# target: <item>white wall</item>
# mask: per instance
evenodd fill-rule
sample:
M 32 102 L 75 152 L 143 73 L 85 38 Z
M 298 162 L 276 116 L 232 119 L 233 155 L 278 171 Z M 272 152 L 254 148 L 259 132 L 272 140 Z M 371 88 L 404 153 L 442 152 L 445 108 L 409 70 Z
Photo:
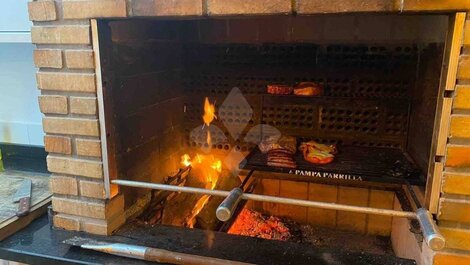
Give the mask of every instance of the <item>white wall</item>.
M 29 32 L 31 24 L 28 20 L 27 5 L 27 0 L 0 0 L 0 142 L 30 145 L 43 145 L 43 134 L 41 124 L 41 114 L 39 110 L 37 98 L 40 93 L 36 87 L 35 76 L 36 69 L 34 68 L 32 55 L 34 46 L 30 42 Z M 28 42 L 18 41 L 17 35 L 23 35 Z

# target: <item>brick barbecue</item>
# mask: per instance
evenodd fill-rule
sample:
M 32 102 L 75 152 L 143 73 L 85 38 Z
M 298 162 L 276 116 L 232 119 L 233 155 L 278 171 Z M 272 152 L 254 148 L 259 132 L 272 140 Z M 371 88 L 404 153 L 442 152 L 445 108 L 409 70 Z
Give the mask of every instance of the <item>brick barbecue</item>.
M 161 28 L 162 33 L 166 34 L 165 26 L 186 30 L 182 37 L 227 48 L 232 44 L 289 43 L 317 43 L 347 40 L 354 44 L 363 40 L 341 26 L 353 24 L 356 29 L 368 28 L 369 32 L 361 31 L 363 38 L 372 43 L 390 39 L 396 43 L 419 39 L 426 44 L 439 43 L 419 55 L 432 65 L 425 81 L 435 84 L 437 103 L 433 103 L 431 108 L 436 110 L 420 128 L 430 128 L 429 142 L 420 145 L 429 148 L 429 154 L 415 158 L 417 164 L 427 166 L 427 181 L 423 199 L 427 208 L 436 216 L 439 228 L 448 243 L 443 251 L 433 251 L 425 246 L 413 258 L 420 260 L 420 264 L 470 264 L 470 258 L 470 51 L 470 19 L 466 12 L 470 10 L 470 1 L 376 0 L 372 1 L 352 0 L 171 0 L 39 0 L 28 3 L 30 19 L 34 24 L 31 31 L 32 41 L 36 46 L 34 61 L 37 68 L 37 85 L 40 90 L 39 107 L 44 116 L 43 121 L 45 149 L 48 153 L 47 164 L 51 174 L 52 205 L 55 213 L 54 225 L 59 228 L 103 235 L 109 235 L 125 223 L 133 204 L 138 204 L 140 193 L 127 190 L 110 183 L 124 171 L 139 176 L 133 168 L 121 161 L 145 163 L 130 155 L 122 155 L 119 148 L 133 150 L 139 145 L 116 137 L 111 128 L 132 114 L 133 102 L 145 102 L 146 94 L 127 94 L 128 98 L 117 98 L 108 88 L 114 84 L 111 75 L 122 69 L 111 62 L 114 49 L 102 49 L 108 47 L 121 48 L 120 44 L 149 37 L 139 29 Z M 256 191 L 269 195 L 388 209 L 400 208 L 394 193 L 383 189 L 378 190 L 367 187 L 354 187 L 278 179 L 263 178 Z M 297 221 L 375 235 L 390 235 L 393 226 L 401 224 L 389 217 L 248 201 L 249 206 L 274 215 L 287 214 Z M 420 133 L 411 133 L 407 136 L 387 138 L 387 143 L 375 147 L 406 147 L 405 141 L 420 142 Z M 179 156 L 162 148 L 168 163 L 158 166 L 158 171 L 179 163 Z M 181 137 L 177 121 L 171 120 L 176 129 L 161 137 L 170 142 Z M 167 53 L 175 55 L 172 45 L 169 49 L 158 54 L 158 49 L 151 51 L 161 56 L 161 61 L 166 64 L 172 60 L 163 57 Z M 124 48 L 118 59 L 126 60 L 143 50 L 127 53 Z M 123 105 L 113 105 L 114 110 L 129 110 L 129 112 L 109 115 L 113 100 Z M 411 119 L 407 111 L 398 112 L 404 120 Z M 167 49 L 162 42 L 174 41 L 169 33 L 169 38 L 156 40 Z M 177 72 L 180 66 L 175 64 L 167 72 Z M 249 47 L 230 59 L 241 58 Z M 389 126 L 387 130 L 401 132 L 399 127 Z M 394 115 L 391 120 L 398 124 L 401 118 Z M 155 121 L 148 113 L 142 120 Z M 407 150 L 414 155 L 421 152 L 412 148 Z M 414 32 L 402 28 L 421 28 Z M 403 245 L 396 248 L 407 249 L 413 246 Z M 128 119 L 129 123 L 139 125 L 136 120 Z M 351 144 L 360 145 L 355 139 L 350 139 Z M 176 97 L 175 104 L 184 104 Z M 193 28 L 200 34 L 191 35 Z M 425 105 L 419 114 L 427 112 Z M 126 136 L 126 129 L 118 132 Z M 113 39 L 106 35 L 112 31 Z M 337 18 L 330 21 L 328 15 Z M 423 18 L 418 20 L 412 14 Z

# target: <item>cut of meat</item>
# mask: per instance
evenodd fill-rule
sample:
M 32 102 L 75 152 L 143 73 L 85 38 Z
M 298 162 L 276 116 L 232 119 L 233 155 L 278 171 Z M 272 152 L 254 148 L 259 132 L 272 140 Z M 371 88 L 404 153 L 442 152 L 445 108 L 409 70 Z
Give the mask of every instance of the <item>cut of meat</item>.
M 296 168 L 296 164 L 295 163 L 293 164 L 286 163 L 280 162 L 267 162 L 268 167 L 269 166 L 277 167 L 294 168 Z
M 268 155 L 286 155 L 290 156 L 294 154 L 296 152 L 293 152 L 290 150 L 280 148 L 278 149 L 274 149 L 268 152 Z
M 267 162 L 283 163 L 291 164 L 295 165 L 295 163 L 292 159 L 284 158 L 268 158 Z

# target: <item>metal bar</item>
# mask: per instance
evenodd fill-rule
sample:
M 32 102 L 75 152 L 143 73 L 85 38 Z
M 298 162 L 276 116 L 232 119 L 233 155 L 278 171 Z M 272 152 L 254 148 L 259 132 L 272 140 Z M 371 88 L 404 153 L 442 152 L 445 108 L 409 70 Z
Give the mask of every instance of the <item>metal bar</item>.
M 241 199 L 251 200 L 264 202 L 279 203 L 300 206 L 321 208 L 354 212 L 390 216 L 417 219 L 416 213 L 410 212 L 391 210 L 366 207 L 346 205 L 333 203 L 321 202 L 287 198 L 263 195 L 242 193 Z M 163 184 L 151 183 L 134 181 L 124 180 L 112 180 L 112 183 L 117 185 L 164 190 L 170 191 L 183 192 L 223 197 L 227 197 L 230 195 L 230 191 L 217 190 L 213 190 L 200 188 L 175 186 Z
M 235 197 L 237 204 L 241 199 L 265 202 L 285 204 L 308 207 L 313 207 L 326 209 L 346 211 L 362 213 L 415 219 L 419 221 L 423 235 L 425 241 L 430 248 L 434 250 L 440 250 L 445 247 L 446 241 L 435 224 L 429 211 L 423 208 L 418 209 L 417 213 L 413 212 L 391 210 L 357 206 L 339 204 L 304 200 L 245 193 L 240 188 L 236 188 L 232 191 L 214 190 L 200 188 L 176 186 L 170 185 L 124 180 L 112 180 L 112 183 L 118 185 L 142 188 L 146 188 L 179 192 L 183 192 L 224 197 L 228 200 L 232 201 L 231 197 Z M 232 211 L 231 208 L 228 212 L 222 213 L 222 216 L 216 216 L 220 219 L 230 219 Z
M 239 187 L 243 190 L 244 190 L 245 186 L 246 185 L 253 174 L 255 170 L 250 170 L 243 181 Z
M 254 170 L 250 170 L 250 171 L 245 178 L 240 186 L 235 188 L 230 191 L 230 195 L 225 198 L 221 203 L 216 210 L 216 217 L 221 221 L 225 222 L 229 220 L 232 216 L 237 207 L 238 203 L 242 200 L 242 197 L 244 193 L 244 187 L 251 177 L 254 172 Z
M 417 211 L 417 218 L 421 227 L 422 232 L 424 239 L 426 243 L 431 249 L 436 250 L 440 250 L 444 248 L 446 243 L 445 239 L 440 232 L 438 228 L 433 220 L 432 216 L 428 210 L 420 207 Z

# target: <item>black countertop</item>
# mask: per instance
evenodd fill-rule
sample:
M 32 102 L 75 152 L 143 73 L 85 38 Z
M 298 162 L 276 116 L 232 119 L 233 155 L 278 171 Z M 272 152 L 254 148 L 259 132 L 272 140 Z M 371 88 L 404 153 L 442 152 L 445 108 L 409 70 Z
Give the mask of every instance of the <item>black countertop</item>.
M 112 236 L 108 237 L 94 236 L 87 234 L 54 229 L 50 228 L 47 217 L 44 216 L 32 222 L 29 226 L 6 239 L 0 243 L 0 259 L 16 261 L 31 264 L 151 264 L 143 261 L 119 257 L 71 246 L 61 243 L 64 240 L 76 235 L 101 240 L 150 246 L 192 254 L 249 262 L 257 264 L 311 264 L 320 265 L 325 264 L 358 265 L 413 265 L 414 261 L 402 259 L 391 256 L 376 255 L 363 253 L 353 253 L 341 250 L 327 249 L 320 249 L 304 244 L 291 243 L 229 235 L 224 233 L 203 231 L 195 229 L 191 230 L 176 227 L 158 226 L 152 228 L 142 227 L 136 224 L 127 224 Z

